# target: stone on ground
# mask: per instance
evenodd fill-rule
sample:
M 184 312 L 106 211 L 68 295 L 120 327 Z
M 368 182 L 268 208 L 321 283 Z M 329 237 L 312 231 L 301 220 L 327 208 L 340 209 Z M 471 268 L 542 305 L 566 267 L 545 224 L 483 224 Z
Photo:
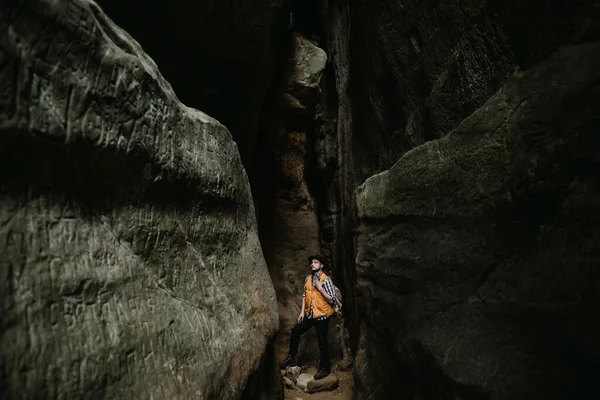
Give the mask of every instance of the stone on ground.
M 312 393 L 332 390 L 337 388 L 339 384 L 339 378 L 335 374 L 331 374 L 319 380 L 313 379 L 307 382 L 307 389 L 306 387 L 308 393 Z
M 310 380 L 313 380 L 314 374 L 315 373 L 301 373 L 298 377 L 298 378 L 295 385 L 302 389 L 307 389 L 307 385 Z
M 283 377 L 282 379 L 283 379 L 284 386 L 289 389 L 291 389 L 295 388 L 295 384 L 292 380 L 287 377 Z
M 289 379 L 295 383 L 297 380 L 301 372 L 301 367 L 299 366 L 296 366 L 292 367 L 288 367 L 285 372 L 285 374 Z

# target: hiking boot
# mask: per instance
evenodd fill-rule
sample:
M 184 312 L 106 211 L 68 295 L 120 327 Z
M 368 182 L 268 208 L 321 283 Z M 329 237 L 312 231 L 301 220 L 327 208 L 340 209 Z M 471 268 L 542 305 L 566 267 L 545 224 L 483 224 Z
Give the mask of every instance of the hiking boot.
M 298 364 L 297 356 L 291 356 L 289 353 L 286 358 L 280 363 L 280 369 L 285 369 L 289 367 L 297 366 Z
M 319 380 L 324 378 L 330 374 L 330 370 L 327 368 L 320 368 L 314 376 L 314 380 Z

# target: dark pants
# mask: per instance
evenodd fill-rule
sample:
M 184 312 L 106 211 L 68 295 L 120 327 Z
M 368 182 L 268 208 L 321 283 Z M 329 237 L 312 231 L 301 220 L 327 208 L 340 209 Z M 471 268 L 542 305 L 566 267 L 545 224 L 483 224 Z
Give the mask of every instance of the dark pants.
M 298 352 L 298 348 L 301 335 L 314 326 L 316 330 L 320 352 L 320 368 L 330 369 L 330 364 L 328 346 L 328 339 L 329 317 L 323 320 L 309 319 L 305 318 L 301 323 L 294 326 L 291 332 L 290 348 L 289 353 L 291 356 L 295 356 Z

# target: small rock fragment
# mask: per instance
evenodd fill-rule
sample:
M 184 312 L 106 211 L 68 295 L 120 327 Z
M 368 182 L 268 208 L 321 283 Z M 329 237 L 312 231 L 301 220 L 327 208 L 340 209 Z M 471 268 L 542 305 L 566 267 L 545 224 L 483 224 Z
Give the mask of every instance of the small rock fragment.
M 301 368 L 299 366 L 296 366 L 292 367 L 288 367 L 285 371 L 285 376 L 295 383 L 296 383 L 297 379 L 301 372 Z
M 283 383 L 286 388 L 290 389 L 294 389 L 295 387 L 295 385 L 293 381 L 287 377 L 283 377 Z
M 346 358 L 342 360 L 337 364 L 336 369 L 338 371 L 347 371 L 351 369 L 353 361 L 352 358 Z

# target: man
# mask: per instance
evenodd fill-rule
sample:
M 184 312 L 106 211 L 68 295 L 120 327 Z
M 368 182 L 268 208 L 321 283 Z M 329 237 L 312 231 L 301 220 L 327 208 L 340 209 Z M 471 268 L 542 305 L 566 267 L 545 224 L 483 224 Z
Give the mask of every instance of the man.
M 280 365 L 281 369 L 297 365 L 297 353 L 301 335 L 314 326 L 316 330 L 320 352 L 320 363 L 318 371 L 314 376 L 315 380 L 321 379 L 329 375 L 331 368 L 329 357 L 328 344 L 328 337 L 329 319 L 334 312 L 332 305 L 335 300 L 335 293 L 331 279 L 322 271 L 324 267 L 324 259 L 318 255 L 307 257 L 311 267 L 311 274 L 305 280 L 302 309 L 297 319 L 297 324 L 292 328 L 289 352 L 286 358 Z

